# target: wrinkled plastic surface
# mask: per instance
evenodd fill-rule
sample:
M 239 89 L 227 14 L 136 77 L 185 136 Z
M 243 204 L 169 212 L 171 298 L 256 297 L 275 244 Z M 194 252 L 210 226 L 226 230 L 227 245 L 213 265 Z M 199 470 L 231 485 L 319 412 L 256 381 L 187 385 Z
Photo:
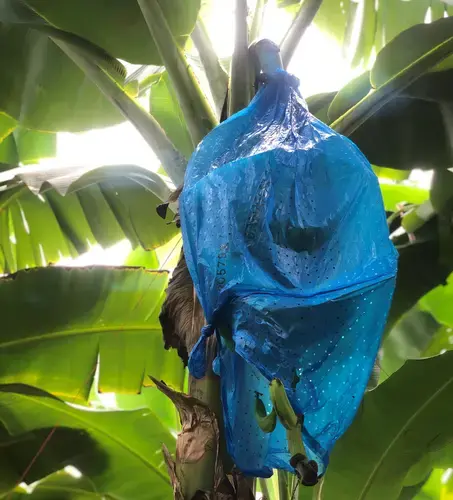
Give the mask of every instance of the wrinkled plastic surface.
M 190 160 L 180 201 L 180 210 L 186 261 L 207 319 L 215 327 L 221 345 L 215 367 L 221 377 L 222 395 L 228 449 L 238 467 L 246 473 L 267 477 L 275 467 L 291 470 L 285 431 L 280 423 L 270 435 L 259 430 L 254 416 L 255 392 L 259 392 L 270 410 L 268 383 L 276 377 L 283 381 L 294 409 L 305 416 L 303 438 L 309 458 L 317 461 L 321 475 L 325 471 L 330 450 L 352 421 L 362 397 L 374 363 L 392 296 L 397 262 L 396 252 L 390 241 L 378 182 L 367 160 L 352 142 L 332 130 L 309 113 L 298 89 L 298 81 L 286 72 L 280 71 L 273 75 L 248 107 L 220 125 L 203 140 Z M 204 355 L 199 346 L 192 355 L 194 371 Z

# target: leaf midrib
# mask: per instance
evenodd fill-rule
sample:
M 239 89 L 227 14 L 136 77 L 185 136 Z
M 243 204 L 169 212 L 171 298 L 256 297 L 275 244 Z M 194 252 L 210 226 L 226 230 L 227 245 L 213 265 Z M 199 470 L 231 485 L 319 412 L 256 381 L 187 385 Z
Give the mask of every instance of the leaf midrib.
M 358 497 L 358 500 L 364 500 L 366 495 L 370 489 L 380 467 L 387 456 L 395 444 L 404 433 L 406 430 L 412 423 L 426 408 L 436 398 L 453 382 L 453 377 L 452 377 L 437 390 L 419 407 L 405 423 L 381 455 L 373 469 L 368 477 L 368 478 Z
M 14 346 L 41 341 L 39 340 L 49 341 L 68 336 L 77 336 L 77 337 L 91 334 L 106 333 L 111 332 L 112 334 L 124 332 L 143 332 L 147 331 L 151 332 L 161 330 L 156 325 L 150 326 L 126 326 L 122 325 L 114 328 L 110 327 L 88 328 L 84 328 L 58 331 L 24 338 L 16 339 L 6 342 L 0 342 L 0 350 Z

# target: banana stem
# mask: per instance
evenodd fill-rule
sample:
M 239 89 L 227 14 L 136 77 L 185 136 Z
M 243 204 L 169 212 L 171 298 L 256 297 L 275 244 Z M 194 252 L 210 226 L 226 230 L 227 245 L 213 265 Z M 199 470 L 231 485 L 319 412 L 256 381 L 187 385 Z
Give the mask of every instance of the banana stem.
M 324 478 L 322 478 L 313 489 L 313 500 L 322 500 L 322 490 Z
M 281 47 L 281 52 L 284 68 L 287 68 L 301 39 L 305 32 L 312 22 L 322 3 L 322 0 L 305 0 L 299 10 L 293 22 L 280 45 Z
M 206 74 L 218 115 L 219 116 L 227 93 L 228 83 L 228 75 L 220 63 L 216 53 L 215 52 L 203 21 L 199 18 L 191 35 L 193 41 L 199 54 L 203 66 Z
M 195 76 L 182 51 L 175 41 L 166 19 L 157 0 L 137 0 L 139 6 L 167 71 L 179 101 L 194 147 L 216 126 L 218 122 L 208 102 L 201 89 Z
M 288 472 L 282 470 L 278 470 L 278 476 L 279 496 L 279 500 L 290 500 L 290 496 L 288 482 Z
M 271 498 L 268 486 L 266 480 L 263 478 L 258 478 L 261 492 L 263 496 L 263 500 L 271 500 Z
M 250 35 L 249 37 L 251 42 L 255 41 L 259 37 L 261 30 L 263 22 L 265 11 L 266 5 L 267 7 L 268 0 L 257 0 L 257 1 L 250 29 Z
M 228 114 L 230 116 L 244 108 L 249 104 L 251 96 L 250 75 L 251 69 L 249 61 L 248 36 L 247 15 L 247 4 L 246 0 L 236 0 L 235 23 L 235 44 L 231 67 L 231 76 L 229 90 Z

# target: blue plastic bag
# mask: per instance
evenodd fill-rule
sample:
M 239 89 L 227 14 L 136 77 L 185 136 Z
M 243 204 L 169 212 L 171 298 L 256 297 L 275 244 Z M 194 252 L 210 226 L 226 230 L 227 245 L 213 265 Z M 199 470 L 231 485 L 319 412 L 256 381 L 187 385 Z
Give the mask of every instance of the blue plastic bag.
M 220 125 L 203 140 L 190 160 L 180 201 L 180 212 L 186 261 L 208 322 L 190 357 L 189 368 L 196 377 L 204 376 L 206 338 L 215 331 L 220 342 L 216 370 L 220 374 L 228 451 L 242 472 L 267 478 L 274 468 L 291 469 L 285 431 L 280 422 L 271 434 L 264 434 L 257 424 L 254 413 L 255 393 L 260 392 L 269 409 L 268 384 L 274 378 L 282 379 L 295 412 L 304 415 L 303 440 L 309 458 L 317 461 L 320 476 L 324 473 L 331 448 L 352 422 L 364 392 L 376 357 L 392 296 L 397 264 L 397 254 L 390 240 L 378 182 L 367 160 L 354 144 L 311 115 L 299 93 L 297 79 L 281 70 L 271 76 L 249 106 Z

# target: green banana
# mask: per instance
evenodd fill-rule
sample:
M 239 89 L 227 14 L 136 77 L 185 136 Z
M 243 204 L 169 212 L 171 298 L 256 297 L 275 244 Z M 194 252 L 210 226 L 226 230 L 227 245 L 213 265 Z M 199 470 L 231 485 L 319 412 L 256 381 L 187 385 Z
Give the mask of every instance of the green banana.
M 274 408 L 281 423 L 287 430 L 291 430 L 299 426 L 300 427 L 299 419 L 295 413 L 289 400 L 282 382 L 278 379 L 272 379 L 270 386 L 270 397 Z
M 265 407 L 263 402 L 257 393 L 255 401 L 255 416 L 258 424 L 261 430 L 266 433 L 272 433 L 276 427 L 277 415 L 274 407 L 268 415 Z
M 317 463 L 312 460 L 308 460 L 302 438 L 303 415 L 297 416 L 289 400 L 283 383 L 278 379 L 272 379 L 270 386 L 270 398 L 277 416 L 286 430 L 286 436 L 288 444 L 288 448 L 291 455 L 291 464 L 297 476 L 304 486 L 314 486 L 318 481 L 317 475 L 318 471 Z

